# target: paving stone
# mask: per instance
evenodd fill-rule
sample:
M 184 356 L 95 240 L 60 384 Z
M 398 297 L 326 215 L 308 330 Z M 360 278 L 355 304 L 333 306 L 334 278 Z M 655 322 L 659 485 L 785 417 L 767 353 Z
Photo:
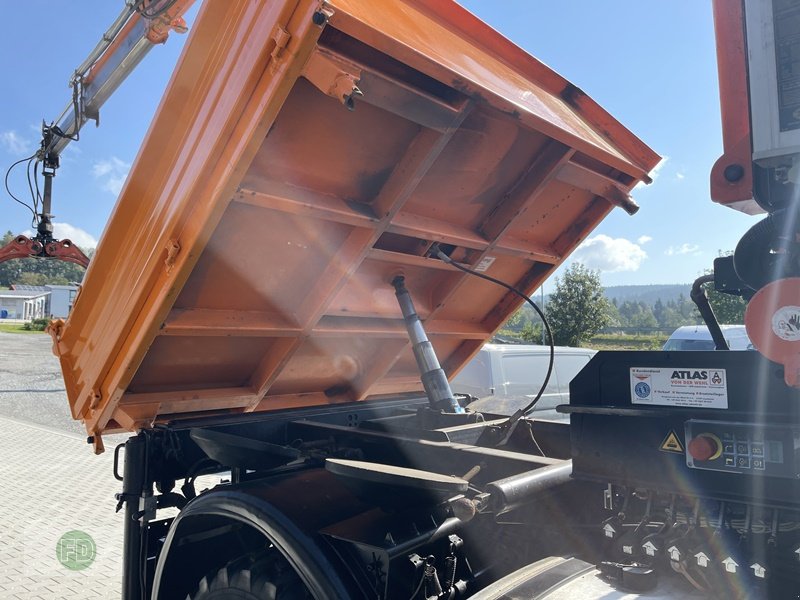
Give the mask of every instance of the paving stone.
M 97 457 L 80 437 L 0 417 L 0 482 L 0 526 L 3 555 L 0 565 L 0 600 L 29 600 L 33 598 L 75 600 L 90 598 L 119 598 L 121 584 L 122 514 L 116 514 L 114 496 L 120 489 L 120 484 L 112 475 L 113 451 Z M 95 561 L 84 570 L 73 572 L 59 562 L 56 551 L 58 539 L 69 530 L 83 531 L 93 538 L 97 549 Z

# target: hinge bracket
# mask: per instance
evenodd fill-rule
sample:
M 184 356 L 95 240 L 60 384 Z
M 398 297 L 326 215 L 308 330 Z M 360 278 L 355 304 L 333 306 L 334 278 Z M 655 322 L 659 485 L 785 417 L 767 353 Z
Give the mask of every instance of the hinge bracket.
M 275 46 L 272 51 L 271 56 L 270 67 L 273 72 L 277 67 L 278 62 L 282 59 L 285 50 L 291 38 L 291 34 L 285 29 L 279 25 L 276 25 L 272 32 L 271 39 L 275 41 Z
M 170 239 L 167 244 L 165 248 L 167 253 L 165 260 L 165 265 L 167 273 L 169 273 L 173 267 L 176 261 L 178 253 L 180 252 L 180 245 L 178 241 L 174 239 Z

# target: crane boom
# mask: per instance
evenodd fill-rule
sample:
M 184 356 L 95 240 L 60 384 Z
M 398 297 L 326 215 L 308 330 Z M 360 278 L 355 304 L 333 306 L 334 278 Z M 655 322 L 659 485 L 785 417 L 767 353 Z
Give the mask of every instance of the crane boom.
M 67 104 L 61 114 L 51 126 L 55 134 L 45 151 L 59 155 L 70 142 L 74 140 L 82 127 L 89 120 L 99 121 L 99 109 L 155 45 L 164 43 L 172 30 L 181 33 L 188 31 L 182 16 L 195 0 L 155 0 L 149 2 L 135 2 L 129 1 L 95 48 L 74 73 L 70 81 L 73 91 L 73 100 Z
M 185 33 L 188 29 L 183 16 L 195 0 L 126 0 L 125 7 L 114 21 L 93 50 L 74 72 L 70 80 L 72 98 L 57 119 L 49 124 L 43 123 L 41 145 L 34 158 L 41 163 L 44 181 L 41 212 L 35 214 L 37 233 L 31 238 L 20 234 L 0 250 L 0 262 L 24 257 L 54 258 L 88 266 L 89 259 L 69 240 L 58 240 L 53 237 L 52 213 L 52 181 L 59 164 L 59 157 L 70 142 L 78 140 L 81 128 L 91 119 L 99 124 L 99 110 L 154 46 L 165 42 L 170 32 Z

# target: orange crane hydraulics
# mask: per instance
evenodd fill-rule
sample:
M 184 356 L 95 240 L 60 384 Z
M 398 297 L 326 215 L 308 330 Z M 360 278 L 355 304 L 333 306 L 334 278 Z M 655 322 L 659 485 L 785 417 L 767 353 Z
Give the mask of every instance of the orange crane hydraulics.
M 139 0 L 126 3 L 125 7 L 94 49 L 74 73 L 70 81 L 73 92 L 73 98 L 59 117 L 49 125 L 43 122 L 41 147 L 31 156 L 14 163 L 11 168 L 26 161 L 35 161 L 34 178 L 38 180 L 38 166 L 42 167 L 43 186 L 40 198 L 37 180 L 33 209 L 36 234 L 30 238 L 21 233 L 0 249 L 0 263 L 13 259 L 31 257 L 63 260 L 87 267 L 89 258 L 69 239 L 59 240 L 53 237 L 52 212 L 52 184 L 62 151 L 72 141 L 78 141 L 80 129 L 90 119 L 99 124 L 99 109 L 154 45 L 164 43 L 171 31 L 186 33 L 187 26 L 182 16 L 195 0 Z M 41 210 L 37 212 L 39 205 L 41 199 Z M 11 169 L 6 174 L 6 183 Z

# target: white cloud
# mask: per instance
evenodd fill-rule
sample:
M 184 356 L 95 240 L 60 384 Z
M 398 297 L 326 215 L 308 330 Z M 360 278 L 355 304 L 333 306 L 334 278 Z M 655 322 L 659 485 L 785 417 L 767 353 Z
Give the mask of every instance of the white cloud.
M 98 181 L 102 189 L 115 195 L 119 194 L 124 184 L 131 166 L 131 165 L 114 156 L 109 159 L 96 162 L 92 168 L 92 174 Z
M 53 224 L 53 237 L 59 240 L 68 239 L 82 248 L 87 249 L 97 247 L 97 239 L 89 233 L 82 229 L 67 223 L 55 221 Z M 23 231 L 23 234 L 29 237 L 36 234 L 31 230 Z
M 599 234 L 584 241 L 575 251 L 572 256 L 575 261 L 582 263 L 587 267 L 609 273 L 638 270 L 641 264 L 647 257 L 646 252 L 637 244 L 624 238 L 613 238 L 603 234 Z
M 698 255 L 701 253 L 699 251 L 700 247 L 696 244 L 685 243 L 679 246 L 670 246 L 665 252 L 666 256 L 683 255 Z
M 97 239 L 89 233 L 82 229 L 68 223 L 58 222 L 54 222 L 54 237 L 61 239 L 69 239 L 82 248 L 93 248 L 97 246 Z
M 637 244 L 642 245 L 647 243 L 653 240 L 654 239 L 650 236 L 646 235 L 641 235 L 637 240 Z
M 11 154 L 20 156 L 32 154 L 35 149 L 32 146 L 30 142 L 22 137 L 15 130 L 10 130 L 8 131 L 0 132 L 0 142 L 5 149 Z
M 679 180 L 681 180 L 685 179 L 685 176 L 683 172 L 677 172 L 676 174 L 676 178 Z

